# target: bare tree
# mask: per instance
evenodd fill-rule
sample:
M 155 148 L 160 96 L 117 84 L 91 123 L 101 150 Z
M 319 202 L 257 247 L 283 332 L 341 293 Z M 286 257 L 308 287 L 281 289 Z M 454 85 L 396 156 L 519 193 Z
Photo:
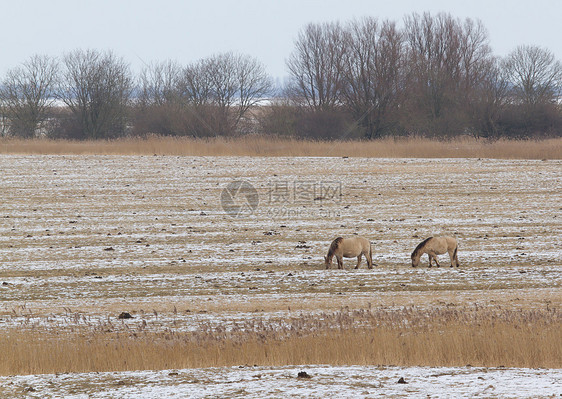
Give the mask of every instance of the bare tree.
M 67 106 L 71 112 L 73 117 L 67 126 L 65 135 L 77 138 L 94 139 L 118 137 L 125 133 L 127 121 L 127 113 L 132 91 L 132 79 L 128 65 L 120 58 L 116 57 L 111 51 L 101 52 L 94 50 L 76 50 L 64 56 L 64 64 L 66 68 L 62 75 L 59 97 Z
M 211 104 L 214 100 L 214 93 L 210 68 L 209 67 L 209 59 L 203 59 L 189 65 L 183 70 L 182 76 L 179 82 L 179 93 L 186 103 L 198 106 L 202 106 L 207 104 Z
M 185 67 L 181 73 L 177 88 L 182 108 L 182 113 L 185 119 L 184 130 L 185 134 L 196 136 L 211 136 L 223 133 L 226 128 L 226 122 L 218 121 L 217 120 L 218 116 L 214 109 L 214 93 L 210 68 L 208 59 L 201 59 Z
M 222 134 L 229 135 L 234 133 L 236 126 L 233 113 L 231 111 L 235 103 L 238 99 L 236 97 L 238 92 L 237 71 L 236 59 L 233 53 L 225 53 L 212 56 L 202 60 L 202 68 L 210 90 L 210 97 L 208 103 L 211 107 L 208 116 L 207 120 L 213 128 L 215 134 Z
M 396 111 L 401 99 L 402 71 L 403 66 L 402 35 L 394 22 L 386 21 L 380 23 L 374 18 L 365 18 L 350 23 L 346 30 L 346 34 L 343 73 L 343 83 L 342 93 L 346 103 L 357 121 L 365 130 L 365 136 L 369 138 L 380 137 L 382 133 L 393 125 L 392 113 Z
M 178 94 L 177 88 L 181 74 L 181 66 L 175 62 L 170 60 L 165 62 L 152 63 L 148 65 L 141 71 L 140 78 L 140 86 L 139 101 L 144 106 L 162 106 L 177 101 L 179 92 Z
M 562 96 L 562 65 L 548 49 L 535 46 L 519 46 L 505 58 L 503 67 L 510 85 L 510 103 L 503 122 L 505 135 L 516 137 L 527 137 L 532 136 L 536 137 L 550 135 L 559 135 L 562 128 L 562 116 L 560 112 L 560 100 Z
M 34 55 L 20 66 L 9 70 L 0 87 L 0 101 L 3 106 L 6 120 L 10 134 L 22 137 L 33 137 L 42 133 L 47 133 L 47 122 L 50 109 L 54 101 L 54 92 L 58 70 L 58 64 L 56 60 L 47 56 Z
M 290 94 L 297 103 L 304 105 L 315 111 L 323 111 L 330 110 L 341 103 L 342 77 L 345 47 L 344 40 L 344 32 L 339 23 L 324 23 L 322 24 L 309 24 L 300 32 L 295 43 L 295 49 L 287 61 L 287 65 L 291 78 L 289 89 Z
M 448 88 L 458 76 L 458 57 L 455 53 L 460 45 L 454 27 L 454 20 L 448 15 L 440 14 L 435 18 L 428 13 L 422 15 L 416 14 L 405 18 L 405 30 L 408 46 L 409 85 L 414 92 L 411 98 L 416 100 L 416 107 L 425 108 L 422 112 L 428 114 L 434 119 L 440 116 L 444 105 L 448 100 Z
M 241 120 L 246 117 L 252 107 L 262 101 L 271 93 L 273 82 L 260 62 L 250 56 L 228 52 L 208 57 L 188 66 L 184 70 L 180 84 L 179 92 L 192 115 L 196 128 L 196 134 L 232 134 L 239 129 Z
M 496 62 L 493 57 L 489 44 L 489 38 L 488 33 L 481 21 L 475 21 L 471 19 L 466 19 L 459 30 L 460 34 L 460 65 L 461 69 L 460 74 L 459 88 L 464 95 L 462 96 L 466 102 L 474 101 L 471 98 L 474 92 L 472 89 L 483 81 L 490 77 L 491 68 L 495 70 Z
M 4 108 L 3 102 L 0 99 L 0 137 L 4 137 L 8 135 L 8 124 L 9 126 L 7 115 L 6 117 L 6 112 Z
M 264 97 L 272 95 L 274 84 L 272 79 L 268 74 L 264 65 L 254 58 L 247 56 L 238 56 L 236 60 L 237 79 L 238 83 L 238 94 L 239 100 L 236 105 L 235 120 L 237 126 L 240 122 L 254 106 L 264 100 Z
M 542 104 L 548 104 L 555 103 L 562 97 L 562 63 L 555 59 L 554 54 L 550 50 L 536 46 L 519 46 L 507 56 L 504 66 L 506 72 L 509 80 L 513 88 L 513 94 L 515 102 L 531 106 Z
M 144 136 L 148 134 L 173 135 L 185 135 L 185 127 L 183 110 L 178 89 L 182 71 L 182 67 L 174 61 L 166 61 L 149 64 L 141 71 L 138 84 L 139 90 L 139 95 L 135 105 L 133 133 L 140 136 Z
M 422 15 L 414 14 L 405 18 L 405 32 L 407 40 L 408 58 L 408 87 L 411 88 L 408 105 L 409 117 L 416 116 L 414 122 L 427 133 L 452 134 L 463 132 L 468 127 L 469 123 L 466 107 L 471 98 L 471 90 L 483 76 L 490 54 L 487 33 L 481 23 L 467 19 L 464 23 L 448 14 L 441 13 L 433 16 L 427 12 Z
M 499 59 L 491 58 L 481 71 L 482 75 L 476 82 L 471 91 L 473 94 L 473 99 L 470 103 L 470 108 L 473 131 L 474 136 L 478 136 L 482 135 L 491 138 L 497 138 L 502 134 L 500 122 L 508 104 L 509 85 Z

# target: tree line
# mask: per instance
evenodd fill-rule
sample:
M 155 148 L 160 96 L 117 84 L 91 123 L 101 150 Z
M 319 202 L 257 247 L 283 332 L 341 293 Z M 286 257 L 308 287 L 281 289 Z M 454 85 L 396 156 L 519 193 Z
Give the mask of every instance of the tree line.
M 0 135 L 29 138 L 38 136 L 78 139 L 103 139 L 146 134 L 201 137 L 255 133 L 323 139 L 376 138 L 387 136 L 421 136 L 443 138 L 464 135 L 492 138 L 552 137 L 562 135 L 562 65 L 548 49 L 538 46 L 520 45 L 505 57 L 495 56 L 491 50 L 487 31 L 480 21 L 455 18 L 449 14 L 413 14 L 405 17 L 401 26 L 395 21 L 367 17 L 346 22 L 310 23 L 300 30 L 286 64 L 289 78 L 278 88 L 261 61 L 248 55 L 229 52 L 213 55 L 184 66 L 170 60 L 148 64 L 138 76 L 133 76 L 129 65 L 111 51 L 75 50 L 59 58 L 36 55 L 9 71 L 0 83 Z

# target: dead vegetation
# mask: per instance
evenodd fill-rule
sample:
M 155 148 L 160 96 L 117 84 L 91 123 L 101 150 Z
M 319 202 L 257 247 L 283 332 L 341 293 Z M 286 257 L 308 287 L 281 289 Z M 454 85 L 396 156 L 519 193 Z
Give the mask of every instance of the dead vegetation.
M 1 157 L 0 290 L 0 374 L 173 368 L 230 365 L 334 364 L 467 365 L 539 367 L 560 367 L 560 321 L 561 287 L 560 256 L 560 161 L 430 160 L 331 158 L 292 158 L 108 156 L 12 156 Z M 345 193 L 341 200 L 301 203 L 290 200 L 279 204 L 267 198 L 268 181 L 293 183 L 304 170 L 315 181 L 330 181 L 337 170 Z M 331 238 L 358 233 L 373 239 L 374 270 L 323 270 L 322 260 Z M 461 268 L 438 268 L 411 268 L 410 253 L 423 237 L 444 232 L 458 237 Z M 263 199 L 254 215 L 237 219 L 226 216 L 219 199 L 224 186 L 241 176 L 250 180 Z M 275 206 L 287 208 L 288 214 L 270 215 Z
M 467 137 L 445 141 L 422 138 L 391 138 L 367 141 L 333 141 L 307 140 L 269 136 L 252 135 L 233 138 L 218 137 L 201 139 L 160 137 L 138 138 L 129 138 L 114 140 L 83 141 L 35 139 L 29 140 L 6 138 L 0 140 L 0 154 L 12 154 L 119 155 L 178 155 L 201 156 L 331 156 L 406 158 L 486 158 L 509 159 L 562 159 L 562 139 L 530 140 L 509 140 L 503 139 L 492 141 Z
M 12 330 L 0 336 L 0 350 L 5 354 L 0 361 L 0 375 L 122 370 L 217 367 L 245 364 L 265 366 L 270 365 L 319 364 L 346 365 L 391 365 L 472 366 L 543 367 L 558 368 L 562 366 L 562 314 L 559 309 L 526 310 L 488 309 L 475 307 L 419 309 L 415 307 L 405 307 L 399 310 L 373 309 L 342 309 L 336 312 L 313 315 L 306 314 L 274 320 L 263 320 L 258 317 L 242 321 L 230 329 L 203 323 L 193 332 L 177 332 L 173 328 L 154 333 L 146 330 L 146 322 L 141 319 L 128 319 L 126 332 L 115 332 L 114 324 L 126 322 L 116 319 L 108 319 L 94 329 L 79 329 L 69 334 L 63 334 Z

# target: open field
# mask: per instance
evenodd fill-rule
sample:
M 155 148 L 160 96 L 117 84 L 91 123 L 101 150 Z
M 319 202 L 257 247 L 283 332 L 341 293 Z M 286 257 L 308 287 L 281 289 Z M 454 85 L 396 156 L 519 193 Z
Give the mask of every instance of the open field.
M 0 154 L 75 155 L 176 155 L 199 156 L 307 156 L 334 157 L 339 156 L 401 158 L 484 158 L 507 159 L 562 159 L 562 138 L 557 138 L 542 140 L 510 140 L 502 139 L 493 141 L 468 137 L 454 138 L 449 141 L 421 138 L 390 138 L 366 141 L 320 141 L 270 136 L 258 136 L 251 135 L 233 138 L 219 137 L 197 139 L 165 137 L 127 138 L 109 141 L 82 141 L 0 138 Z
M 562 370 L 491 368 L 463 367 L 455 368 L 445 368 L 374 366 L 369 367 L 361 366 L 336 367 L 330 366 L 272 367 L 236 366 L 238 367 L 185 370 L 139 371 L 112 373 L 54 374 L 32 376 L 0 377 L 0 392 L 7 397 L 122 398 L 143 398 L 150 399 L 173 398 L 316 398 L 398 398 L 425 397 L 436 398 L 547 398 L 557 398 L 562 388 Z M 298 378 L 298 373 L 305 371 L 310 378 Z M 401 377 L 405 383 L 398 383 Z
M 465 377 L 458 389 L 473 380 L 488 381 L 484 367 L 512 367 L 490 371 L 496 378 L 512 375 L 543 381 L 545 395 L 550 394 L 551 380 L 562 366 L 562 236 L 562 160 L 436 159 L 379 159 L 369 158 L 134 156 L 100 155 L 4 155 L 0 157 L 0 354 L 0 375 L 151 369 L 174 369 L 246 365 L 261 366 L 242 377 L 230 369 L 179 371 L 186 384 L 198 384 L 206 373 L 231 381 L 245 381 L 257 374 L 280 380 L 296 369 L 274 367 L 304 364 L 365 365 L 359 369 L 319 367 L 314 373 L 329 376 L 312 379 L 312 395 L 321 396 L 330 384 L 349 384 L 332 376 L 341 373 L 359 373 L 358 385 L 371 374 L 394 378 L 401 373 L 439 374 L 433 369 L 369 368 L 374 365 L 458 367 L 445 372 Z M 375 269 L 352 270 L 355 259 L 346 259 L 347 270 L 323 270 L 323 258 L 333 237 L 360 234 L 372 240 Z M 36 396 L 78 394 L 90 375 L 72 375 L 64 379 L 49 374 L 35 377 L 2 377 L 7 396 L 33 385 Z M 425 255 L 419 268 L 410 267 L 410 252 L 424 237 L 448 233 L 458 237 L 460 268 L 449 268 L 448 256 L 440 256 L 441 267 L 428 269 Z M 234 180 L 243 180 L 256 189 L 259 201 L 239 194 L 225 203 L 225 188 Z M 99 385 L 118 384 L 129 385 L 126 374 L 101 374 Z M 147 389 L 157 386 L 158 372 L 130 376 Z M 215 393 L 230 396 L 230 388 L 222 386 Z M 549 367 L 541 373 L 519 367 Z M 248 391 L 258 398 L 261 383 Z M 505 395 L 506 390 L 486 392 L 492 396 Z M 476 393 L 474 385 L 459 394 Z M 167 389 L 169 378 L 164 378 L 160 388 Z M 236 218 L 224 211 L 238 210 Z M 118 319 L 126 311 L 132 318 Z

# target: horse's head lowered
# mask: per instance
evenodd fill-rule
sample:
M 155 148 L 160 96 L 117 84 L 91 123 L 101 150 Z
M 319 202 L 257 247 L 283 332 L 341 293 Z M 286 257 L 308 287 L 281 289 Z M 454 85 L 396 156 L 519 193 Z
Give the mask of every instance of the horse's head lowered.
M 424 252 L 424 248 L 426 245 L 433 237 L 429 237 L 421 242 L 415 249 L 412 253 L 411 255 L 412 263 L 412 267 L 416 267 L 419 265 L 420 259 Z
M 414 251 L 411 256 L 412 263 L 412 267 L 417 267 L 419 264 L 421 256 L 422 255 L 415 252 L 417 251 Z

